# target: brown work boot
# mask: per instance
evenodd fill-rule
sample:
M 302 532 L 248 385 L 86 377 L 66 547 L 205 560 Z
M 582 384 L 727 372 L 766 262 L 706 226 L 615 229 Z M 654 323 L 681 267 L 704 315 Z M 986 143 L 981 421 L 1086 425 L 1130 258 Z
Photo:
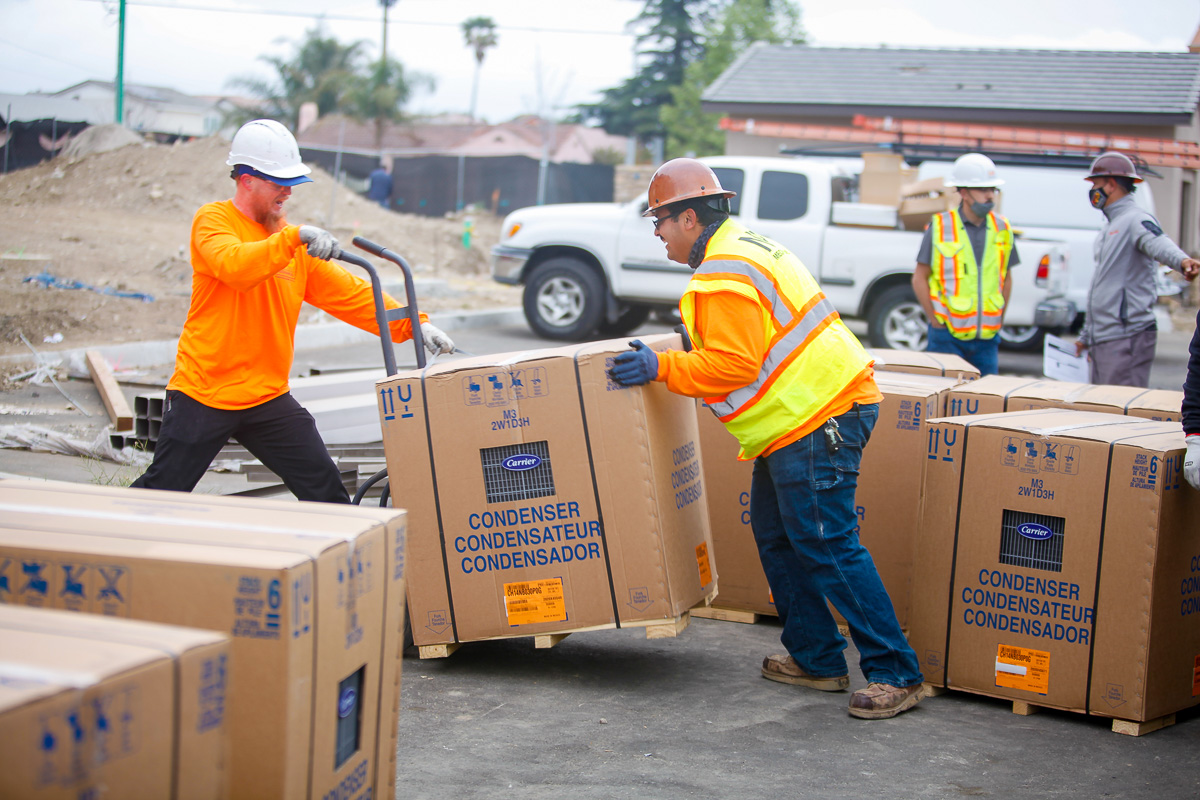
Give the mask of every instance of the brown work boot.
M 854 692 L 850 698 L 849 711 L 851 716 L 864 719 L 881 719 L 890 718 L 915 706 L 923 696 L 922 684 L 918 683 L 907 687 L 896 687 L 891 685 L 872 682 L 864 689 Z
M 845 690 L 849 684 L 848 675 L 832 677 L 820 677 L 811 675 L 805 672 L 790 655 L 771 655 L 763 659 L 762 670 L 762 675 L 769 679 L 784 683 L 812 688 L 823 691 L 832 692 Z

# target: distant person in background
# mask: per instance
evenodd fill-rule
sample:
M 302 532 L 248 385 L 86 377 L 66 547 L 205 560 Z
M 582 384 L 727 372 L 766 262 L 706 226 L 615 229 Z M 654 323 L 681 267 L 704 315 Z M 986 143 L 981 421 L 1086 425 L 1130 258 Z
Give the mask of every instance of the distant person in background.
M 133 487 L 191 492 L 224 445 L 233 437 L 281 479 L 299 500 L 348 503 L 350 499 L 311 415 L 289 392 L 289 374 L 293 364 L 295 331 L 302 303 L 310 304 L 368 332 L 378 334 L 371 284 L 328 262 L 340 253 L 339 243 L 329 232 L 314 226 L 288 224 L 284 207 L 295 185 L 311 182 L 292 133 L 275 120 L 252 120 L 234 135 L 228 160 L 236 190 L 232 199 L 202 205 L 194 217 L 191 234 L 192 292 L 173 374 L 167 386 L 162 422 L 150 468 L 133 483 Z M 452 340 L 421 316 L 421 333 L 430 354 L 453 352 Z M 389 333 L 396 342 L 413 338 L 409 319 L 392 321 Z M 387 308 L 399 308 L 397 301 L 385 295 Z
M 381 163 L 377 168 L 370 173 L 369 180 L 368 198 L 384 208 L 390 208 L 390 199 L 393 188 L 393 179 L 385 165 Z
M 930 323 L 926 351 L 959 355 L 986 375 L 998 373 L 999 334 L 1012 288 L 1011 269 L 1019 263 L 1010 223 L 1003 217 L 994 213 L 995 195 L 1004 181 L 998 178 L 994 162 L 980 153 L 969 153 L 956 160 L 945 186 L 957 188 L 961 200 L 959 208 L 934 215 L 922 239 L 912 280 L 912 288 Z
M 1191 282 L 1200 271 L 1200 261 L 1190 258 L 1167 237 L 1153 215 L 1138 206 L 1132 196 L 1141 180 L 1130 158 L 1118 152 L 1105 152 L 1094 160 L 1087 180 L 1093 185 L 1088 194 L 1092 206 L 1102 211 L 1106 220 L 1097 235 L 1094 252 L 1096 266 L 1088 296 L 1084 327 L 1076 343 L 1076 355 L 1088 350 L 1091 383 L 1141 387 L 1148 388 L 1150 371 L 1156 352 L 1157 324 L 1153 309 L 1158 297 L 1156 279 L 1158 262 L 1168 265 Z
M 1197 327 L 1190 342 L 1188 367 L 1183 389 L 1184 395 L 1181 408 L 1183 429 L 1186 435 L 1187 448 L 1185 457 L 1184 472 L 1185 479 L 1195 489 L 1200 490 L 1200 312 L 1197 316 Z

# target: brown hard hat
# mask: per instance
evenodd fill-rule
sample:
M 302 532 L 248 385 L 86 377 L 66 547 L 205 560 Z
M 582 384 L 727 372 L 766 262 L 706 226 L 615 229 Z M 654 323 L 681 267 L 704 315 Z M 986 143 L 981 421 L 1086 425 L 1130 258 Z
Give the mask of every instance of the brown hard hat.
M 1124 154 L 1114 151 L 1110 151 L 1102 154 L 1093 161 L 1088 179 L 1099 177 L 1125 177 L 1137 182 L 1142 182 L 1142 178 L 1138 176 L 1135 166 L 1131 159 Z
M 711 168 L 697 160 L 688 158 L 678 158 L 667 162 L 658 168 L 651 180 L 648 193 L 649 206 L 642 216 L 651 217 L 655 210 L 679 201 L 706 196 L 721 197 L 734 197 L 736 193 L 722 188 L 716 175 Z

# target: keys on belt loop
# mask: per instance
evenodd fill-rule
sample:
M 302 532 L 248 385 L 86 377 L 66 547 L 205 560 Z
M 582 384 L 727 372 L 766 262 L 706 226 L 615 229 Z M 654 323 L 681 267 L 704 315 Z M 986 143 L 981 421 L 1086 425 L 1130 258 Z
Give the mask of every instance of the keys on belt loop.
M 828 453 L 832 455 L 838 452 L 843 442 L 838 423 L 832 416 L 824 425 L 824 433 Z

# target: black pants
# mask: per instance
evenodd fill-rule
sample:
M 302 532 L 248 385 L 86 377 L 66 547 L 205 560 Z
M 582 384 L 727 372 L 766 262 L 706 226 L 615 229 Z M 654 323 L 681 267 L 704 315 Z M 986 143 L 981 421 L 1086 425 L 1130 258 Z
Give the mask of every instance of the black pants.
M 145 473 L 132 483 L 132 487 L 191 492 L 224 445 L 233 438 L 283 480 L 288 489 L 300 500 L 349 503 L 350 499 L 339 472 L 317 431 L 315 420 L 289 393 L 249 409 L 225 410 L 209 407 L 176 390 L 166 392 L 163 417 L 152 463 Z

